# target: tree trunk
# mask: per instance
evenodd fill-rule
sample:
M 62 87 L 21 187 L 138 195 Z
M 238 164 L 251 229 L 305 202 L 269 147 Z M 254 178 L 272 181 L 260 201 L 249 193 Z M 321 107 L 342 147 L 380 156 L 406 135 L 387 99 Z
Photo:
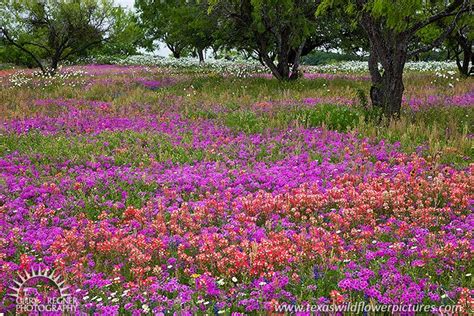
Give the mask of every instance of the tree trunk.
M 57 56 L 53 56 L 51 60 L 50 67 L 51 68 L 47 69 L 47 73 L 52 76 L 54 76 L 56 73 L 58 66 L 59 62 L 59 58 L 58 60 Z
M 469 73 L 470 75 L 474 75 L 474 53 L 471 52 L 471 68 Z
M 461 61 L 458 55 L 460 54 L 456 55 L 456 63 L 459 71 L 462 76 L 467 77 L 469 76 L 472 71 L 472 67 L 470 70 L 470 64 L 473 59 L 474 59 L 474 55 L 472 51 L 472 41 L 470 41 L 466 39 L 462 43 L 458 38 L 458 43 L 459 43 L 462 49 L 463 58 L 461 63 Z
M 204 50 L 200 49 L 198 49 L 197 52 L 198 52 L 199 62 L 200 64 L 204 64 L 205 60 L 204 62 Z
M 356 7 L 360 12 L 360 24 L 366 33 L 370 43 L 370 51 L 371 57 L 369 63 L 372 82 L 371 93 L 371 101 L 374 106 L 382 108 L 385 117 L 389 119 L 396 118 L 400 116 L 402 98 L 404 90 L 403 79 L 403 72 L 407 57 L 409 55 L 413 56 L 430 50 L 434 47 L 440 45 L 453 30 L 455 27 L 461 12 L 467 12 L 468 8 L 468 1 L 455 1 L 440 12 L 430 15 L 428 19 L 413 24 L 402 31 L 393 28 L 386 25 L 388 18 L 373 15 L 365 6 L 370 2 L 366 0 L 358 0 L 354 2 Z M 459 10 L 449 26 L 429 45 L 425 45 L 413 51 L 408 51 L 408 44 L 412 42 L 416 32 L 430 24 L 449 16 L 458 9 Z M 377 61 L 381 63 L 383 68 L 382 74 L 378 69 Z
M 279 80 L 283 80 L 283 77 L 282 79 L 281 74 L 278 68 L 274 63 L 272 59 L 265 53 L 266 54 L 261 54 L 262 59 L 265 65 L 270 68 L 271 71 L 274 77 Z
M 278 56 L 278 63 L 276 66 L 273 60 L 267 55 L 262 55 L 262 58 L 266 66 L 269 67 L 274 77 L 279 80 L 284 81 L 292 80 L 297 78 L 297 75 L 298 65 L 294 70 L 296 72 L 296 76 L 293 76 L 293 70 L 291 75 L 290 77 L 290 65 L 287 56 Z
M 386 34 L 380 29 L 380 25 L 369 13 L 364 13 L 361 22 L 363 28 L 368 36 L 370 44 L 370 53 L 368 65 L 372 83 L 370 91 L 370 95 L 372 106 L 380 109 L 384 117 L 389 120 L 394 118 L 396 119 L 400 117 L 401 106 L 404 89 L 403 80 L 403 73 L 408 53 L 408 36 L 404 34 L 397 34 L 393 31 Z M 379 70 L 379 61 L 383 68 Z
M 277 67 L 278 72 L 280 76 L 281 80 L 289 80 L 290 76 L 290 67 L 289 62 L 287 56 L 280 56 Z
M 303 49 L 305 45 L 305 41 L 303 41 L 298 48 L 293 60 L 293 66 L 291 72 L 290 79 L 293 80 L 298 79 L 299 75 L 299 65 Z
M 385 117 L 389 119 L 394 118 L 399 118 L 401 109 L 402 99 L 404 90 L 403 79 L 403 73 L 401 72 L 387 71 L 383 73 L 381 83 L 376 85 L 372 85 L 371 90 L 371 99 L 372 95 L 376 96 L 375 99 L 372 99 L 372 104 L 377 107 L 381 108 Z
M 289 80 L 290 76 L 289 53 L 287 50 L 283 49 L 279 51 L 281 52 L 277 58 L 278 59 L 277 70 L 280 76 L 281 80 Z
M 274 59 L 269 56 L 267 49 L 267 43 L 261 38 L 259 38 L 259 43 L 258 51 L 259 57 L 270 70 L 275 78 L 281 81 L 285 81 L 290 80 L 290 48 L 286 33 L 282 32 L 284 33 L 278 35 L 277 43 L 278 47 L 276 59 L 278 60 L 276 65 Z
M 371 54 L 369 58 L 369 72 L 370 70 L 372 84 L 370 92 L 371 101 L 373 106 L 381 109 L 384 116 L 389 119 L 401 117 L 400 116 L 401 107 L 404 89 L 403 78 L 403 72 L 406 60 L 406 44 L 398 42 L 392 49 L 392 54 L 384 56 L 380 59 L 376 56 L 378 56 L 375 50 L 371 49 Z M 380 60 L 384 68 L 382 72 L 378 69 L 378 61 Z
M 259 42 L 259 50 L 258 52 L 259 58 L 271 71 L 274 77 L 279 80 L 282 81 L 294 80 L 298 78 L 299 63 L 302 52 L 305 42 L 304 42 L 299 46 L 294 55 L 290 54 L 292 50 L 289 44 L 289 32 L 282 32 L 279 37 L 277 42 L 279 47 L 277 58 L 277 64 L 275 64 L 274 60 L 269 56 L 266 50 L 266 44 L 262 41 Z M 292 60 L 293 64 L 291 65 Z
M 290 80 L 290 56 L 289 33 L 289 29 L 285 29 L 281 31 L 280 37 L 277 40 L 279 48 L 279 53 L 277 57 L 278 63 L 277 68 L 282 80 Z
M 174 50 L 173 52 L 172 50 L 173 57 L 179 59 L 181 56 L 181 51 L 179 50 Z
M 168 43 L 166 43 L 166 45 L 170 51 L 171 51 L 174 58 L 180 58 L 181 56 L 182 48 L 180 44 L 173 45 Z
M 371 76 L 371 81 L 372 83 L 370 91 L 370 95 L 372 106 L 377 107 L 383 109 L 383 92 L 378 87 L 382 87 L 382 77 L 379 70 L 378 63 L 378 59 L 374 50 L 375 49 L 371 49 L 371 51 L 368 62 L 369 71 Z

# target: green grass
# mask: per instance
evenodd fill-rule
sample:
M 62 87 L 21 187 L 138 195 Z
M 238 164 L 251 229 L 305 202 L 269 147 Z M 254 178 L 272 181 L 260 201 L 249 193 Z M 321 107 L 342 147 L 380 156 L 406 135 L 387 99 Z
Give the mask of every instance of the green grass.
M 147 111 L 158 115 L 169 112 L 177 112 L 190 119 L 211 119 L 238 132 L 260 133 L 266 130 L 282 129 L 290 127 L 323 127 L 344 132 L 356 130 L 360 136 L 401 143 L 402 149 L 409 153 L 421 146 L 427 146 L 426 155 L 439 156 L 442 162 L 465 166 L 469 164 L 474 156 L 472 138 L 474 122 L 474 107 L 454 107 L 432 108 L 415 112 L 405 109 L 400 120 L 389 124 L 380 124 L 375 113 L 365 109 L 370 82 L 343 79 L 329 80 L 323 79 L 282 82 L 272 79 L 254 77 L 250 78 L 235 78 L 209 74 L 191 74 L 183 72 L 177 75 L 180 79 L 176 84 L 153 91 L 134 85 L 96 85 L 86 89 L 66 86 L 53 86 L 45 90 L 17 88 L 0 91 L 0 96 L 3 100 L 0 110 L 3 118 L 22 117 L 45 111 L 51 116 L 61 108 L 40 109 L 31 106 L 32 100 L 42 98 L 70 98 L 107 101 L 113 103 L 112 114 L 126 116 L 146 105 Z M 128 132 L 104 132 L 90 140 L 80 136 L 68 137 L 59 135 L 55 137 L 38 135 L 34 133 L 20 136 L 0 135 L 0 155 L 17 150 L 21 152 L 38 152 L 43 160 L 58 161 L 65 158 L 82 161 L 90 160 L 99 155 L 113 155 L 123 164 L 149 163 L 151 155 L 158 161 L 190 162 L 194 160 L 217 159 L 208 153 L 190 150 L 183 146 L 172 146 L 164 135 Z M 407 95 L 442 93 L 466 93 L 472 90 L 472 79 L 459 80 L 451 90 L 442 80 L 436 81 L 433 74 L 407 74 L 405 85 Z M 309 97 L 342 97 L 357 100 L 358 106 L 348 107 L 331 104 L 320 104 L 310 107 L 301 105 L 302 100 Z M 260 109 L 256 104 L 264 101 L 275 105 L 267 109 Z M 114 152 L 121 147 L 128 149 L 120 153 Z M 152 75 L 155 80 L 167 74 Z
M 156 161 L 162 162 L 169 161 L 180 163 L 188 163 L 205 159 L 212 160 L 217 159 L 214 154 L 186 147 L 184 142 L 182 146 L 173 145 L 167 135 L 145 132 L 123 131 L 106 131 L 94 136 L 90 135 L 67 136 L 59 134 L 55 135 L 43 135 L 39 133 L 30 133 L 22 135 L 14 135 L 10 134 L 0 135 L 0 157 L 12 152 L 17 152 L 33 157 L 33 161 L 36 165 L 55 163 L 70 160 L 80 164 L 89 161 L 95 162 L 99 156 L 113 157 L 116 164 L 136 166 L 150 163 L 152 158 Z

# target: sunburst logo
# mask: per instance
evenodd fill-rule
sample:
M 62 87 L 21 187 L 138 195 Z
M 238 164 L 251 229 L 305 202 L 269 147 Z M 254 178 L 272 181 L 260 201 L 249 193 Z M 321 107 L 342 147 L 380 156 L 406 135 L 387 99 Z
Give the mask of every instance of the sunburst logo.
M 15 284 L 9 287 L 11 291 L 8 295 L 14 298 L 17 312 L 51 312 L 76 311 L 78 306 L 78 300 L 68 293 L 69 287 L 65 283 L 62 277 L 53 270 L 39 268 L 38 270 L 33 269 L 18 274 L 18 278 L 12 282 Z M 38 289 L 42 290 L 40 294 Z M 44 285 L 46 280 L 47 286 Z

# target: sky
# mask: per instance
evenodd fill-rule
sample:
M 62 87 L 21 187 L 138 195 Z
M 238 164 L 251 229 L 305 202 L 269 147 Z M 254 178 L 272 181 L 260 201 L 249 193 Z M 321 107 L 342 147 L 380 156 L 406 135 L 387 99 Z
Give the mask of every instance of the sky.
M 159 43 L 159 49 L 158 49 L 154 52 L 157 56 L 158 55 L 166 57 L 169 56 L 171 52 L 163 43 Z M 127 8 L 133 10 L 134 2 L 134 0 L 114 0 L 115 3 Z
M 115 0 L 115 3 L 119 4 L 123 6 L 125 6 L 129 8 L 133 8 L 134 0 Z

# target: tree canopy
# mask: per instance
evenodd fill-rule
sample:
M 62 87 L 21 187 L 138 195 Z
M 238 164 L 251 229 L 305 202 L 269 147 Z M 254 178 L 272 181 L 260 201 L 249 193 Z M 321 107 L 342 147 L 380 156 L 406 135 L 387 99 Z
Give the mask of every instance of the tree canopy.
M 199 55 L 202 62 L 203 60 L 203 51 L 212 46 L 215 41 L 214 34 L 217 27 L 217 22 L 213 14 L 208 14 L 206 2 L 200 1 L 170 0 L 136 0 L 135 5 L 141 26 L 144 28 L 147 42 L 147 46 L 150 50 L 154 50 L 154 42 L 158 40 L 163 41 L 173 54 L 174 57 L 179 58 L 185 51 L 192 51 Z
M 317 6 L 316 2 L 311 0 L 214 0 L 210 2 L 211 12 L 215 12 L 219 18 L 221 27 L 225 29 L 223 41 L 225 45 L 255 53 L 262 63 L 269 67 L 275 77 L 279 79 L 284 80 L 297 77 L 300 58 L 303 52 L 307 53 L 321 44 L 317 31 L 317 18 L 315 14 Z
M 15 1 L 1 0 L 0 13 L 2 24 L 0 28 L 0 35 L 5 45 L 24 54 L 38 67 L 44 72 L 54 73 L 60 62 L 98 46 L 108 39 L 115 37 L 119 40 L 115 43 L 123 43 L 118 34 L 125 29 L 123 25 L 124 19 L 128 18 L 121 8 L 114 6 L 112 0 L 47 0 L 43 1 L 19 0 Z M 121 21 L 122 25 L 114 22 Z
M 428 51 L 441 44 L 454 29 L 460 17 L 469 10 L 471 3 L 467 0 L 433 0 L 429 1 L 415 0 L 323 0 L 318 8 L 318 14 L 324 13 L 330 8 L 339 7 L 357 22 L 363 29 L 369 42 L 370 51 L 369 66 L 372 81 L 371 94 L 372 105 L 382 108 L 386 117 L 396 117 L 400 114 L 400 110 L 404 88 L 403 83 L 403 71 L 407 59 L 422 52 Z M 413 42 L 417 40 L 417 35 L 430 25 L 445 18 L 451 18 L 450 24 L 437 36 L 431 40 L 428 44 L 411 49 Z

